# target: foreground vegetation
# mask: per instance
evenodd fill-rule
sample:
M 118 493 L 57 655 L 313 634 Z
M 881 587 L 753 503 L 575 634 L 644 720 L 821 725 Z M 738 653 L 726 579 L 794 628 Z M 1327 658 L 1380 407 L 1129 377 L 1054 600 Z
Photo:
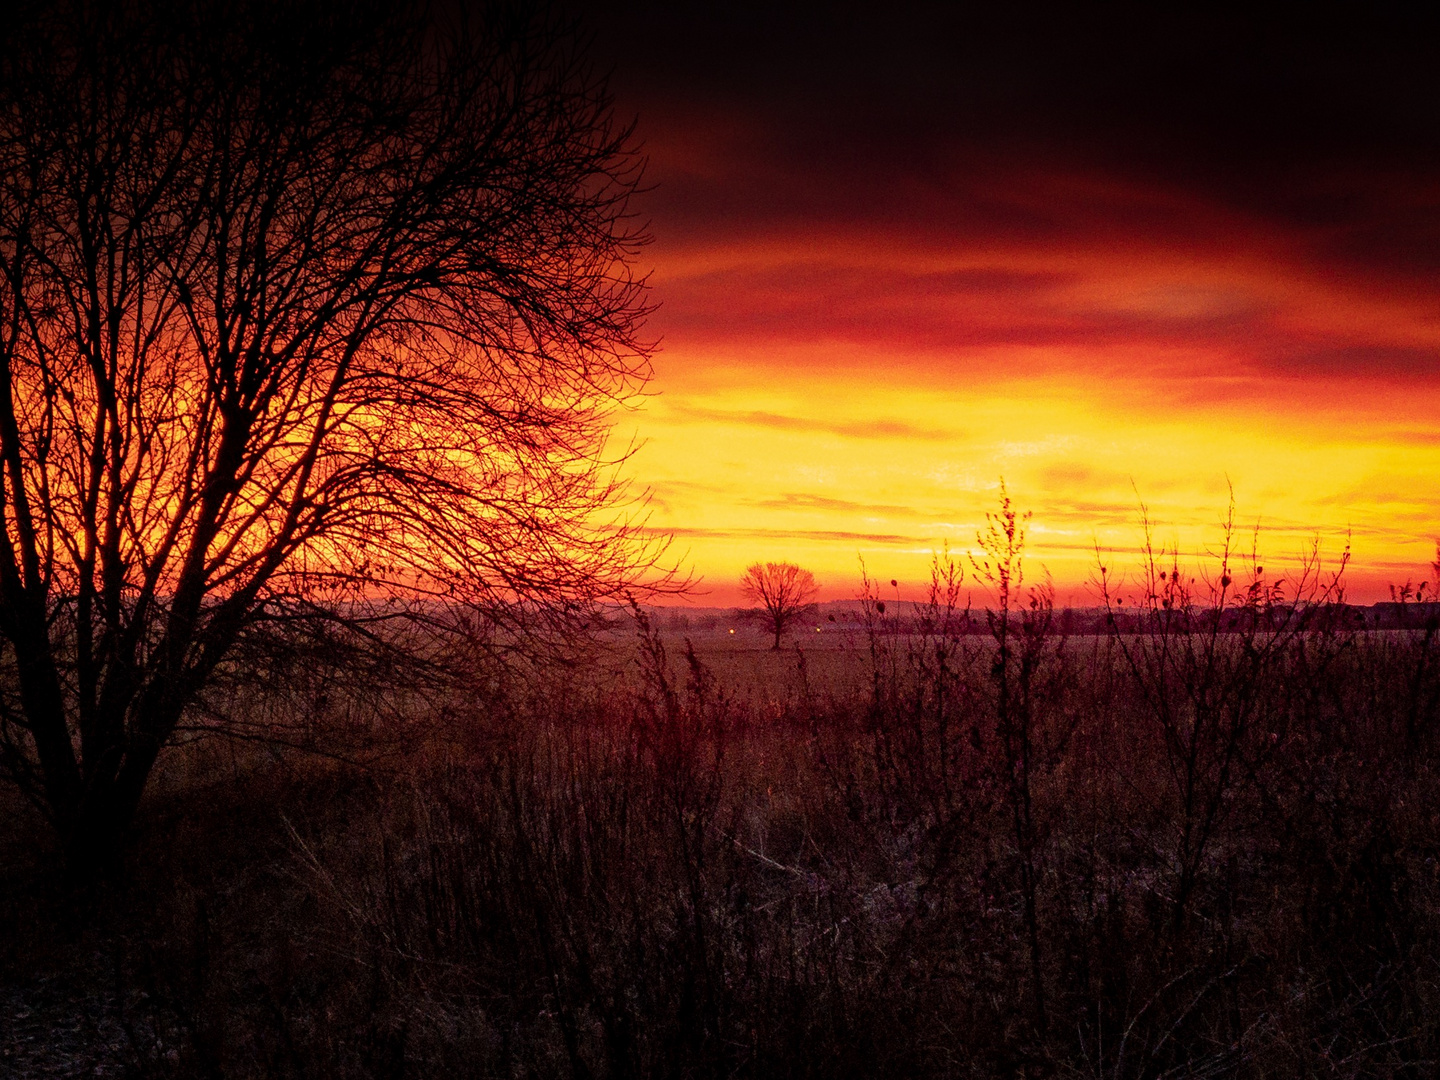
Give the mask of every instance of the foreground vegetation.
M 1440 800 L 1436 796 L 1440 647 L 1430 618 L 1405 631 L 1374 631 L 1319 617 L 1332 595 L 1320 588 L 1298 605 L 1245 584 L 1221 621 L 1170 574 L 1121 633 L 1066 637 L 1044 591 L 1020 593 L 1017 575 L 983 615 L 962 609 L 957 568 L 939 561 L 931 605 L 902 623 L 867 594 L 865 628 L 839 663 L 860 680 L 816 679 L 818 644 L 792 650 L 769 694 L 733 695 L 704 653 L 640 620 L 619 671 L 599 660 L 496 683 L 370 749 L 363 762 L 281 755 L 209 741 L 185 749 L 163 778 L 122 878 L 76 895 L 35 851 L 25 819 L 11 815 L 3 916 L 15 930 L 0 956 L 12 985 L 77 963 L 106 1003 L 117 1054 L 139 1076 L 1427 1076 L 1440 1060 Z M 314 749 L 359 745 L 335 705 Z

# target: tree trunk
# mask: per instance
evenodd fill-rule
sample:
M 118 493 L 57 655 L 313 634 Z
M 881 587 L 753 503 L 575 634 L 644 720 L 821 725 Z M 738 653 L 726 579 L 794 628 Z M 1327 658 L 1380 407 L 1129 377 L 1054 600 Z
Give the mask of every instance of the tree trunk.
M 151 732 L 132 732 L 123 744 L 112 749 L 120 757 L 115 767 L 101 770 L 91 778 L 84 796 L 63 835 L 63 852 L 68 876 L 77 883 L 93 880 L 119 868 L 123 854 L 123 844 L 137 813 L 140 801 L 164 741 Z

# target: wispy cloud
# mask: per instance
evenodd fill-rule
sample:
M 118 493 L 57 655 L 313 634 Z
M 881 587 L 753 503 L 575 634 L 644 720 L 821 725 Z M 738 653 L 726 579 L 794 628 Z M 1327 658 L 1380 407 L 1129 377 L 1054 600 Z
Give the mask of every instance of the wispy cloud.
M 708 408 L 672 402 L 668 406 L 670 412 L 681 419 L 697 422 L 707 422 L 805 432 L 814 432 L 853 438 L 886 440 L 897 439 L 943 441 L 956 439 L 958 432 L 951 430 L 921 427 L 901 420 L 883 418 L 859 421 L 836 421 L 756 410 L 729 410 Z
M 923 538 L 896 534 L 857 532 L 838 530 L 795 530 L 779 528 L 710 528 L 677 526 L 672 528 L 650 528 L 645 531 L 655 535 L 670 535 L 677 538 L 730 540 L 745 539 L 822 541 L 827 542 L 859 542 L 890 545 L 911 545 L 922 542 Z
M 892 504 L 867 503 L 796 492 L 783 494 L 777 497 L 757 500 L 747 500 L 745 504 L 765 509 L 788 510 L 814 510 L 850 514 L 869 517 L 917 517 L 924 516 L 911 507 Z

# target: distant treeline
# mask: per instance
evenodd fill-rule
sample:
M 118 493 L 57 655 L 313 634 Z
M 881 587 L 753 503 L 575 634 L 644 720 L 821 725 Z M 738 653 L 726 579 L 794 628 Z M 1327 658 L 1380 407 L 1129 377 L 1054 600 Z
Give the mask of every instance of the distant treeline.
M 1313 606 L 1279 603 L 1260 608 L 1242 606 L 1226 609 L 1209 608 L 1180 612 L 1129 607 L 1065 607 L 1054 610 L 1056 629 L 1064 635 L 1090 635 L 1149 631 L 1164 621 L 1188 620 L 1192 628 L 1212 626 L 1222 632 L 1236 632 L 1253 627 L 1292 628 L 1297 622 L 1307 629 L 1322 629 L 1434 630 L 1440 627 L 1440 601 L 1390 601 L 1364 605 L 1340 603 Z M 816 605 L 801 629 L 822 632 L 874 630 L 886 634 L 921 634 L 933 628 L 933 616 L 923 602 L 899 601 L 881 602 L 879 611 L 868 612 L 860 601 L 833 601 Z M 721 632 L 757 625 L 755 611 L 742 608 L 687 608 L 675 606 L 658 606 L 645 609 L 654 626 L 665 631 Z M 989 635 L 983 608 L 952 614 L 952 633 Z M 610 629 L 629 629 L 634 622 L 631 613 L 618 609 L 606 621 Z

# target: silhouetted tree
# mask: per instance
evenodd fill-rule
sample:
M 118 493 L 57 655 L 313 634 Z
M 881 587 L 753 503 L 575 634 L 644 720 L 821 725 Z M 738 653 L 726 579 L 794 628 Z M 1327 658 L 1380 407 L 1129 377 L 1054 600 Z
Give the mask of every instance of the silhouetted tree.
M 765 621 L 774 635 L 774 649 L 779 650 L 782 633 L 809 608 L 818 588 L 812 573 L 788 562 L 762 564 L 757 562 L 746 569 L 741 581 L 742 592 L 747 598 L 760 604 Z
M 574 612 L 635 585 L 651 564 L 605 446 L 608 418 L 647 378 L 642 286 L 627 266 L 642 240 L 626 210 L 639 165 L 605 95 L 562 30 L 527 4 L 140 3 L 35 5 L 12 26 L 0 70 L 0 622 L 0 764 L 52 820 L 77 865 L 105 856 L 132 817 L 157 757 L 245 642 L 274 628 L 323 623 L 394 645 L 400 619 L 436 634 L 474 624 L 468 610 Z

